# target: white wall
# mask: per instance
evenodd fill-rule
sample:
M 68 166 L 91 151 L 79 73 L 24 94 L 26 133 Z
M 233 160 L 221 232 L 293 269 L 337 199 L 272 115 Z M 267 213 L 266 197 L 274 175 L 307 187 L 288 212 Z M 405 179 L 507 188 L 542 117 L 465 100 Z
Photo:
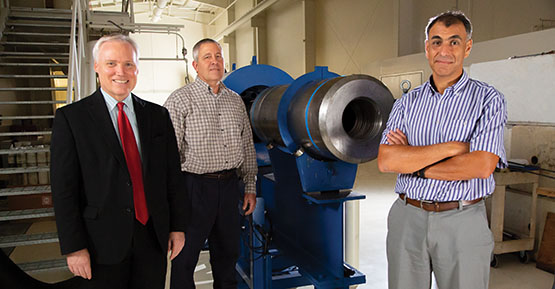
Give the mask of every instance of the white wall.
M 282 0 L 269 8 L 266 14 L 267 24 L 267 64 L 275 66 L 285 71 L 295 78 L 304 74 L 303 39 L 304 39 L 303 26 L 303 20 L 302 5 L 301 1 L 289 0 Z
M 527 55 L 541 53 L 555 49 L 555 28 L 541 31 L 528 33 L 497 39 L 475 43 L 470 55 L 464 62 L 466 67 L 473 63 L 477 63 L 505 59 L 518 55 Z M 381 60 L 370 63 L 363 68 L 362 72 L 377 77 L 410 72 L 419 71 L 423 71 L 423 81 L 426 81 L 431 74 L 431 70 L 424 53 L 420 53 L 410 55 Z
M 536 31 L 541 23 L 539 19 L 555 19 L 555 1 L 549 0 L 535 0 L 531 1 L 513 0 L 429 0 L 425 1 L 417 0 L 399 0 L 400 6 L 400 16 L 399 55 L 406 55 L 423 52 L 424 30 L 429 18 L 447 10 L 461 10 L 471 19 L 474 28 L 473 39 L 478 42 Z
M 140 97 L 158 104 L 163 104 L 171 92 L 185 84 L 186 74 L 185 61 L 158 61 L 140 60 L 139 65 L 139 72 L 137 85 L 133 92 Z M 135 33 L 130 36 L 139 44 L 140 54 L 140 58 L 176 58 L 176 56 L 182 58 L 181 50 L 182 44 L 181 40 L 172 34 L 146 33 Z M 188 70 L 190 82 L 195 80 L 196 73 L 192 66 L 193 58 L 193 45 L 199 40 L 205 37 L 205 30 L 203 25 L 188 21 L 181 21 L 181 24 L 185 26 L 181 31 L 181 35 L 185 38 L 185 46 L 188 52 L 186 57 L 188 60 Z M 141 14 L 136 16 L 135 22 L 139 23 L 151 23 L 146 14 Z M 164 22 L 170 20 L 162 18 L 157 24 L 164 24 Z M 171 20 L 175 25 L 175 20 Z

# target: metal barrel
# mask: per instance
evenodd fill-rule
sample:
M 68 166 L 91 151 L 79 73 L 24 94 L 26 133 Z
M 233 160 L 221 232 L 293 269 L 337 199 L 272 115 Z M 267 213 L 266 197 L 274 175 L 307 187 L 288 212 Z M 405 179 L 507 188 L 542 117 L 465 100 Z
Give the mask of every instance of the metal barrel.
M 289 85 L 278 85 L 266 89 L 259 93 L 252 106 L 250 113 L 252 128 L 255 133 L 263 142 L 268 143 L 276 144 L 281 146 L 285 145 L 280 134 L 277 116 L 278 108 L 283 94 Z
M 308 83 L 297 91 L 289 106 L 287 117 L 288 129 L 297 145 L 312 157 L 322 160 L 339 160 L 351 163 L 361 163 L 376 159 L 380 140 L 394 102 L 394 98 L 390 92 L 379 80 L 367 75 L 351 75 L 349 76 L 332 78 Z M 251 113 L 251 119 L 255 132 L 263 141 L 283 145 L 278 126 L 277 109 L 281 96 L 288 86 L 268 88 L 260 94 Z

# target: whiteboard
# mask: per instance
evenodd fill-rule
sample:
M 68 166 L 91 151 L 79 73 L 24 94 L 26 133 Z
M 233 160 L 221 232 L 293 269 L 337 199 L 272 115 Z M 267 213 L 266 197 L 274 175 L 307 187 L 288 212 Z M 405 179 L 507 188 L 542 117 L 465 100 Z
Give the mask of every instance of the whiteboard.
M 555 124 L 555 55 L 543 55 L 529 57 L 503 60 L 472 64 L 469 69 L 469 76 L 474 79 L 488 83 L 504 94 L 507 102 L 508 118 L 509 122 L 534 122 Z

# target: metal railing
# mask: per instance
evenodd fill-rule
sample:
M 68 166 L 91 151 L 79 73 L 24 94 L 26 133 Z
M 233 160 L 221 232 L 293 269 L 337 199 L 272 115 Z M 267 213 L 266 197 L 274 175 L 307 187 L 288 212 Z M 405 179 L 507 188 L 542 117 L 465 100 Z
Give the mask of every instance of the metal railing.
M 72 19 L 71 24 L 69 60 L 68 69 L 67 97 L 65 102 L 70 103 L 81 99 L 82 90 L 80 77 L 81 75 L 81 62 L 85 53 L 85 36 L 86 30 L 82 7 L 88 7 L 85 0 L 78 0 L 73 1 L 72 10 Z

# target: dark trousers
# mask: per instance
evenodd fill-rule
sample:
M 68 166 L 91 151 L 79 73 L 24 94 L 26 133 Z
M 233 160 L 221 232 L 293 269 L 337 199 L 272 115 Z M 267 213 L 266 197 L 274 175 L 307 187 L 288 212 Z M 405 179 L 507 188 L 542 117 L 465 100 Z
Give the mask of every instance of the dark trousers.
M 171 284 L 171 289 L 195 288 L 193 274 L 199 258 L 199 254 L 206 240 L 208 240 L 210 255 L 210 262 L 214 279 L 213 288 L 237 288 L 235 267 L 239 254 L 240 222 L 240 216 L 238 207 L 240 195 L 237 176 L 233 176 L 223 179 L 214 179 L 184 172 L 184 176 L 192 212 L 186 232 L 186 241 L 182 252 L 172 261 Z
M 85 281 L 85 285 L 81 288 L 100 289 L 123 289 L 127 288 L 132 289 L 163 289 L 165 285 L 165 278 L 167 265 L 166 252 L 163 252 L 157 240 L 151 220 L 149 220 L 145 226 L 135 220 L 134 231 L 131 248 L 125 259 L 121 263 L 108 265 L 104 264 L 95 264 L 92 259 L 92 279 Z

